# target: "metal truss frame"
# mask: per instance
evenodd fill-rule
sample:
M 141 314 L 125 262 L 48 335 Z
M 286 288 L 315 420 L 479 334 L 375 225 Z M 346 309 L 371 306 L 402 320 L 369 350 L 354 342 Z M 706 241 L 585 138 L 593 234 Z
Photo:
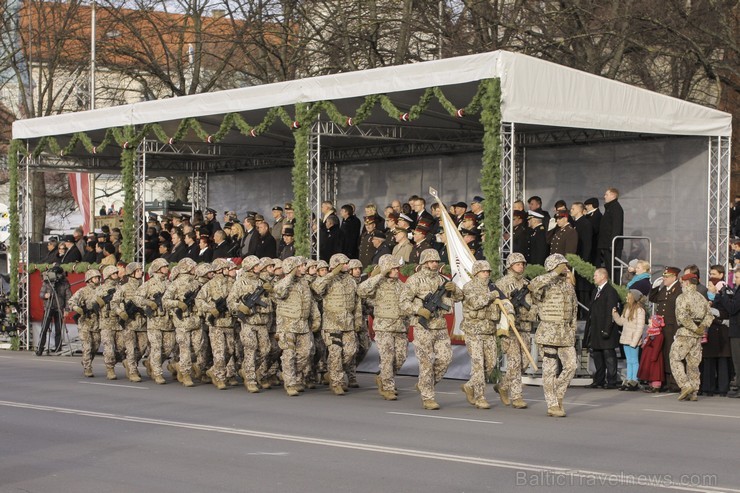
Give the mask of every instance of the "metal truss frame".
M 611 142 L 615 142 L 625 140 L 633 140 L 637 137 L 644 140 L 657 138 L 662 136 L 656 135 L 642 134 L 614 131 L 594 129 L 560 128 L 539 131 L 519 132 L 517 144 L 523 147 L 544 147 L 564 145 L 585 144 Z
M 707 171 L 708 175 L 707 232 L 707 263 L 705 272 L 709 272 L 709 266 L 715 264 L 728 265 L 729 259 L 730 215 L 731 149 L 730 137 L 717 136 L 708 138 L 708 166 Z
M 322 121 L 318 119 L 313 124 L 309 134 L 308 153 L 308 182 L 309 186 L 308 209 L 316 215 L 317 232 L 312 232 L 311 251 L 312 258 L 319 260 L 320 244 L 320 237 L 319 232 L 321 217 L 321 202 L 328 201 L 334 203 L 337 193 L 337 182 L 336 164 L 322 158 L 321 138 L 322 138 Z
M 500 218 L 502 226 L 502 236 L 499 248 L 500 258 L 504 259 L 511 251 L 513 239 L 512 236 L 513 226 L 512 205 L 518 192 L 517 187 L 516 144 L 516 139 L 515 124 L 512 122 L 502 122 L 500 131 L 502 150 L 502 155 L 500 167 L 502 194 L 502 200 L 500 214 Z
M 21 264 L 25 266 L 22 273 L 18 279 L 18 321 L 25 329 L 19 333 L 21 347 L 31 350 L 33 334 L 30 317 L 30 275 L 27 267 L 30 259 L 30 235 L 32 231 L 31 170 L 33 164 L 36 160 L 26 148 L 26 155 L 18 153 L 18 193 L 17 200 L 20 235 L 19 242 L 19 259 L 12 259 L 8 250 L 8 269 L 17 269 Z
M 133 260 L 141 263 L 143 272 L 146 272 L 145 244 L 147 221 L 145 205 L 146 175 L 147 169 L 148 147 L 145 140 L 137 146 L 136 158 L 134 164 L 134 215 L 135 226 L 134 251 Z
M 192 198 L 192 209 L 191 213 L 194 214 L 196 210 L 203 210 L 207 207 L 208 199 L 208 173 L 202 172 L 195 172 L 191 174 L 190 181 L 190 187 Z

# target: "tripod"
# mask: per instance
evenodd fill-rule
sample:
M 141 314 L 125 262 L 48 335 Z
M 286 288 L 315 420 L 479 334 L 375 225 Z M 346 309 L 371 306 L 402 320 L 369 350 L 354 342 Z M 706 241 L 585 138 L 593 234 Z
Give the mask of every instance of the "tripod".
M 54 353 L 58 355 L 62 355 L 62 348 L 66 343 L 68 350 L 64 354 L 71 354 L 71 345 L 68 330 L 64 318 L 64 314 L 59 303 L 59 298 L 54 285 L 50 281 L 44 280 L 45 285 L 50 289 L 51 296 L 46 300 L 41 332 L 39 336 L 39 343 L 35 352 L 36 356 L 40 356 L 46 351 L 47 355 L 51 354 L 51 338 L 50 334 L 52 317 L 55 317 L 55 328 L 60 330 L 54 332 L 60 334 L 62 340 L 55 340 L 56 347 Z M 47 345 L 47 337 L 48 339 L 48 348 Z

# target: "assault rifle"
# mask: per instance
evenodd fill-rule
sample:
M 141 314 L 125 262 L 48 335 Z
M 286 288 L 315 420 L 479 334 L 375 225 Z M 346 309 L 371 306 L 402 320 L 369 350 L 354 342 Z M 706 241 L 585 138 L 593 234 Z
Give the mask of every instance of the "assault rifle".
M 97 300 L 93 302 L 93 306 L 92 311 L 98 314 L 104 306 L 108 306 L 112 298 L 116 288 L 112 288 L 101 298 L 103 302 L 103 306 L 98 303 Z
M 250 294 L 246 294 L 242 296 L 240 300 L 242 304 L 243 304 L 251 310 L 254 310 L 255 306 L 267 307 L 268 305 L 262 300 L 262 296 L 265 291 L 263 287 L 259 286 L 255 291 Z M 237 309 L 236 314 L 237 318 L 242 322 L 246 322 L 246 315 Z
M 189 307 L 187 308 L 192 308 L 193 304 L 198 293 L 197 289 L 186 293 L 183 298 L 183 303 Z M 183 311 L 179 308 L 175 308 L 175 314 L 179 320 L 183 320 Z
M 228 309 L 226 301 L 226 297 L 223 297 L 215 300 L 215 307 L 218 311 L 219 317 L 222 316 L 228 312 Z M 211 314 L 207 318 L 209 324 L 214 324 L 216 317 Z
M 138 314 L 145 316 L 145 312 L 135 304 L 132 300 L 129 300 L 124 303 L 124 311 L 129 318 L 129 319 L 133 319 Z M 125 328 L 126 321 L 119 317 L 119 325 Z
M 526 295 L 528 294 L 528 290 L 526 286 L 523 286 L 522 288 L 515 290 L 510 293 L 509 299 L 516 309 L 523 308 L 527 310 L 531 310 L 531 306 L 526 300 Z
M 158 310 L 163 311 L 162 299 L 164 292 L 160 292 L 152 296 L 152 298 L 156 305 Z M 154 317 L 155 315 L 153 309 L 148 306 L 143 309 L 147 317 Z
M 423 300 L 422 307 L 430 312 L 432 318 L 434 317 L 439 310 L 448 311 L 452 308 L 443 302 L 443 298 L 446 291 L 445 286 L 446 282 L 439 286 L 435 292 L 427 294 Z M 418 318 L 421 326 L 425 329 L 429 329 L 428 322 L 430 321 L 425 318 L 420 316 Z M 452 281 L 456 275 L 448 282 L 452 282 Z

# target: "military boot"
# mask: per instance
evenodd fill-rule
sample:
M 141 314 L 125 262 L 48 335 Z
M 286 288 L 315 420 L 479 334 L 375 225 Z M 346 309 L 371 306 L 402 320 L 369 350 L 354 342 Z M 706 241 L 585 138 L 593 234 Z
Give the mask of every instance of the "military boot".
M 475 399 L 474 390 L 466 383 L 461 386 L 462 391 L 465 393 L 468 404 L 475 405 L 476 400 Z
M 194 385 L 190 375 L 188 374 L 182 374 L 181 381 L 182 379 L 182 384 L 186 387 L 193 387 Z
M 391 391 L 381 390 L 381 394 L 385 400 L 393 401 L 397 400 L 397 397 L 395 393 Z
M 175 365 L 172 361 L 168 361 L 167 368 L 167 369 L 171 374 L 173 377 L 177 377 L 177 369 Z
M 135 370 L 127 374 L 129 381 L 133 382 L 137 382 L 137 383 L 142 381 L 142 379 L 138 372 Z
M 345 390 L 344 390 L 342 385 L 331 385 L 330 387 L 332 392 L 336 395 L 340 396 L 345 394 Z
M 498 391 L 501 402 L 506 406 L 507 406 L 511 405 L 511 401 L 507 389 L 503 389 L 499 387 Z
M 200 378 L 201 383 L 205 383 L 207 384 L 212 382 L 211 378 L 207 375 L 204 373 L 203 373 Z
M 565 411 L 563 403 L 563 398 L 558 398 L 558 406 L 564 413 Z
M 294 387 L 292 386 L 286 386 L 285 389 L 288 396 L 292 397 L 300 395 L 299 391 Z
M 130 372 L 128 362 L 125 358 L 122 362 L 122 364 L 125 370 L 126 374 L 129 374 Z
M 90 378 L 94 377 L 94 375 L 92 369 L 93 368 L 84 368 L 83 373 L 84 376 Z
M 698 399 L 697 392 L 693 392 L 689 397 L 688 401 L 694 401 L 692 402 L 698 401 Z
M 194 378 L 198 379 L 201 378 L 202 374 L 202 370 L 198 364 L 197 363 L 193 363 L 191 368 L 191 372 Z
M 272 386 L 269 380 L 270 379 L 267 379 L 260 382 L 260 384 L 261 388 L 265 390 L 273 388 L 272 387 Z
M 492 407 L 484 397 L 479 397 L 475 402 L 475 407 L 479 409 L 489 409 Z
M 106 368 L 106 378 L 109 380 L 117 380 L 117 377 L 113 368 Z
M 548 407 L 547 412 L 548 416 L 555 417 L 565 417 L 566 413 L 558 406 Z
M 348 387 L 351 388 L 359 388 L 359 385 L 355 375 L 351 377 L 349 377 Z
M 217 378 L 212 378 L 212 382 L 217 389 L 220 390 L 224 390 L 228 387 L 224 381 Z
M 239 385 L 239 382 L 235 376 L 232 376 L 227 378 L 227 382 L 228 386 L 234 387 Z
M 166 384 L 166 381 L 162 375 L 158 375 L 154 376 L 154 382 L 157 384 L 162 385 Z
M 246 378 L 244 370 L 241 367 L 237 372 L 237 373 L 241 379 L 245 382 L 246 382 L 247 378 Z
M 433 399 L 429 399 L 427 400 L 423 400 L 422 405 L 423 403 L 423 408 L 427 410 L 438 410 L 440 409 L 440 405 Z
M 145 359 L 144 360 L 144 365 L 147 372 L 147 375 L 151 378 L 153 378 L 153 373 L 152 369 L 151 364 L 148 358 L 147 358 Z
M 519 398 L 512 400 L 512 407 L 516 409 L 525 409 L 528 407 L 527 403 L 520 398 Z
M 173 366 L 175 367 L 176 373 L 175 375 L 178 381 L 178 382 L 183 383 L 183 376 L 180 370 L 180 367 L 178 362 L 175 362 Z
M 328 372 L 324 372 L 321 379 L 321 383 L 325 385 L 329 385 L 331 384 L 330 379 Z
M 694 391 L 694 389 L 690 387 L 687 387 L 683 389 L 679 395 L 678 398 L 679 401 L 687 400 Z
M 248 392 L 253 393 L 259 393 L 260 389 L 256 382 L 245 382 L 245 387 Z

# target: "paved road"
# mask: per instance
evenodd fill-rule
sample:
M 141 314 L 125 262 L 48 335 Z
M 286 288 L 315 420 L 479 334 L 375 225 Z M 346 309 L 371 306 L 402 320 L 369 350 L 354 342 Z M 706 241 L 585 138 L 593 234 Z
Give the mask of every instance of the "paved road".
M 102 362 L 96 359 L 94 379 L 82 379 L 79 357 L 39 357 L 26 353 L 0 352 L 0 492 L 150 493 L 217 492 L 390 492 L 577 491 L 647 492 L 669 484 L 668 491 L 740 491 L 740 431 L 740 400 L 715 397 L 692 403 L 677 402 L 674 395 L 571 389 L 566 397 L 567 419 L 547 418 L 540 387 L 527 387 L 524 394 L 531 407 L 525 411 L 505 408 L 491 395 L 492 410 L 476 410 L 466 403 L 459 381 L 445 380 L 439 386 L 440 411 L 423 411 L 411 377 L 400 377 L 400 400 L 383 402 L 374 387 L 372 374 L 359 375 L 362 388 L 337 398 L 324 387 L 291 399 L 278 389 L 251 396 L 241 386 L 220 392 L 209 384 L 187 389 L 176 383 L 158 387 L 147 379 L 139 384 L 105 380 Z

